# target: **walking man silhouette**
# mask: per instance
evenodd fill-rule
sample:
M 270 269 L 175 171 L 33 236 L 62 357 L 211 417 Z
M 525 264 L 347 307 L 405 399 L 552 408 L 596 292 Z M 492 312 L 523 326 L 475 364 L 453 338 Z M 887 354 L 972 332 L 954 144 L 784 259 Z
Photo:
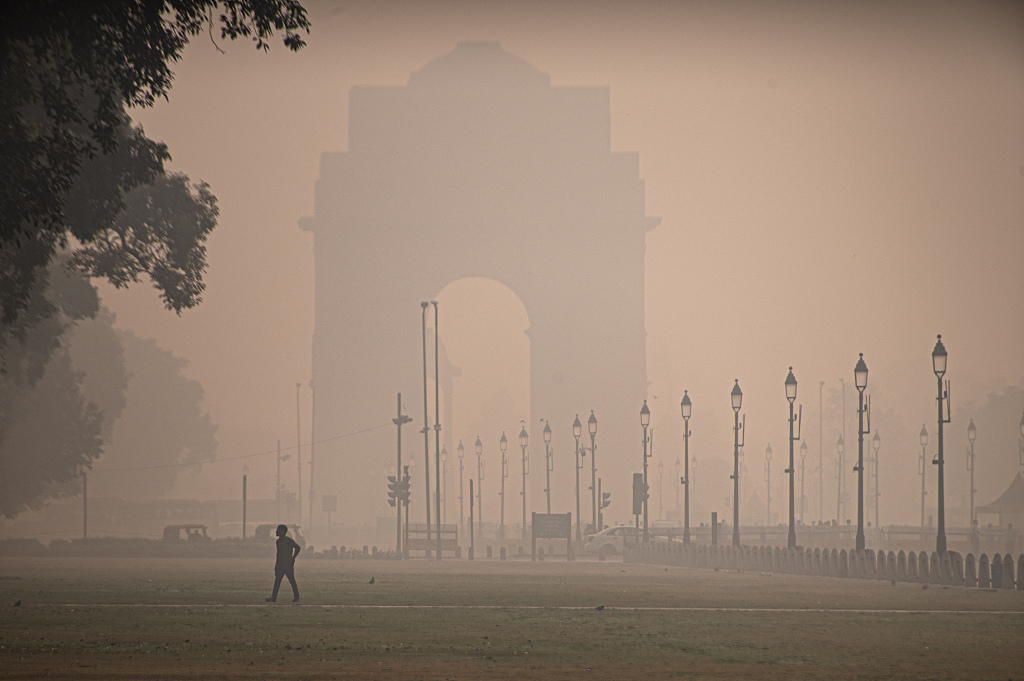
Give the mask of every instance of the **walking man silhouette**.
M 302 548 L 291 538 L 287 536 L 288 527 L 281 523 L 276 530 L 277 539 L 276 544 L 277 553 L 275 567 L 275 579 L 272 596 L 266 599 L 267 602 L 276 602 L 278 593 L 283 577 L 287 577 L 291 585 L 294 597 L 293 602 L 299 602 L 299 594 L 294 575 L 294 561 Z

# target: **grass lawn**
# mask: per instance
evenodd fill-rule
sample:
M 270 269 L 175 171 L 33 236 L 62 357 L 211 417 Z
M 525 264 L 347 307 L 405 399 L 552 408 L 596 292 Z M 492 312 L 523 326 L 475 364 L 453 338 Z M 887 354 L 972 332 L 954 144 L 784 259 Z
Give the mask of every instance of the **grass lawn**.
M 0 558 L 0 678 L 153 679 L 199 678 L 554 679 L 710 678 L 715 679 L 1024 679 L 1024 593 L 899 585 L 877 582 L 589 562 L 337 561 L 299 559 L 297 573 L 303 604 L 293 607 L 286 581 L 278 606 L 263 603 L 272 585 L 272 556 L 266 561 Z

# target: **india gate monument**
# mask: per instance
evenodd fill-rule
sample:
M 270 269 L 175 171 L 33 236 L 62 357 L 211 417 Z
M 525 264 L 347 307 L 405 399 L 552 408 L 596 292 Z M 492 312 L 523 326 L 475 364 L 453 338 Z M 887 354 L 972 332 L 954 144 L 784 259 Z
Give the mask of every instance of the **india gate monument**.
M 493 42 L 466 42 L 412 73 L 406 86 L 354 86 L 349 95 L 348 150 L 322 153 L 313 216 L 301 219 L 300 226 L 314 235 L 315 319 L 312 359 L 317 437 L 314 494 L 338 495 L 336 522 L 371 522 L 365 506 L 367 484 L 386 491 L 384 476 L 368 480 L 365 470 L 395 465 L 397 392 L 413 421 L 402 431 L 403 461 L 417 459 L 411 505 L 413 522 L 423 522 L 423 364 L 421 301 L 432 301 L 447 284 L 466 277 L 486 277 L 501 283 L 517 295 L 529 318 L 530 410 L 506 425 L 512 462 L 506 500 L 506 523 L 519 524 L 519 417 L 530 430 L 531 471 L 528 482 L 527 509 L 544 512 L 544 446 L 539 419 L 547 419 L 558 434 L 562 467 L 572 470 L 572 422 L 578 413 L 583 424 L 582 444 L 590 445 L 586 422 L 592 410 L 599 422 L 596 463 L 617 518 L 630 514 L 630 472 L 642 470 L 642 432 L 638 415 L 647 391 L 645 336 L 645 236 L 660 220 L 645 215 L 644 182 L 639 178 L 638 155 L 610 150 L 610 96 L 608 87 L 552 86 L 548 75 Z M 428 346 L 431 484 L 434 480 L 434 370 L 432 337 Z M 582 520 L 591 521 L 590 456 L 581 471 Z M 559 489 L 557 512 L 568 511 L 575 489 Z M 492 462 L 488 494 L 496 494 L 498 466 Z M 456 433 L 470 454 L 475 434 Z M 458 391 L 458 379 L 441 382 L 443 389 Z M 389 426 L 335 438 L 387 422 Z M 488 451 L 496 458 L 497 442 L 487 442 Z M 428 309 L 427 326 L 433 329 L 433 308 Z

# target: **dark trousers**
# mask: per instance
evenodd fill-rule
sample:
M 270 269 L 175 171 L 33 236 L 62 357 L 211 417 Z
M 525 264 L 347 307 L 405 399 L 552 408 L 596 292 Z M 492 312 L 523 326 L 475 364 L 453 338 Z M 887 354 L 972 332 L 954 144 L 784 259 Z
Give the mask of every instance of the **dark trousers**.
M 275 580 L 271 600 L 276 601 L 280 586 L 283 578 L 287 577 L 291 585 L 293 591 L 294 601 L 299 601 L 299 593 L 294 575 L 294 566 L 281 569 L 275 569 Z

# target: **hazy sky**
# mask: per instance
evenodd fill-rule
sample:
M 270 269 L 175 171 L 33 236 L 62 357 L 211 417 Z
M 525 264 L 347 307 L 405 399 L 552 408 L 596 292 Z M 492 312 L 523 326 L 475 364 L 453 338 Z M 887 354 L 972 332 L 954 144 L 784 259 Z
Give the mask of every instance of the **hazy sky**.
M 739 377 L 748 416 L 748 461 L 770 441 L 779 458 L 785 448 L 787 407 L 782 383 L 791 364 L 800 383 L 809 446 L 817 456 L 817 382 L 835 391 L 864 352 L 877 409 L 898 411 L 911 437 L 896 451 L 908 476 L 916 465 L 916 423 L 934 424 L 935 382 L 929 359 L 937 332 L 944 334 L 955 408 L 1007 385 L 1024 385 L 1024 8 L 1019 3 L 373 2 L 305 2 L 313 27 L 306 49 L 292 55 L 277 41 L 266 55 L 245 44 L 196 38 L 177 67 L 170 101 L 134 114 L 150 137 L 170 144 L 174 169 L 210 183 L 220 202 L 221 220 L 209 243 L 208 288 L 201 306 L 176 318 L 147 286 L 102 294 L 121 324 L 190 360 L 189 376 L 202 382 L 211 416 L 219 425 L 220 457 L 295 444 L 295 382 L 309 383 L 313 311 L 312 238 L 296 226 L 299 217 L 310 215 L 320 152 L 347 149 L 347 96 L 353 85 L 404 85 L 411 73 L 464 40 L 492 40 L 550 75 L 552 84 L 610 86 L 612 151 L 638 151 L 649 214 L 663 221 L 647 238 L 646 313 L 652 422 L 667 464 L 674 460 L 682 429 L 678 404 L 685 388 L 694 401 L 691 450 L 726 471 L 705 484 L 704 506 L 723 513 L 732 440 L 729 390 Z M 526 312 L 494 287 L 458 282 L 442 292 L 443 331 L 453 363 L 462 367 L 466 401 L 491 399 L 473 391 L 499 356 L 525 371 L 527 340 L 504 327 L 525 327 Z M 221 493 L 221 471 L 233 481 L 241 463 L 207 467 L 208 473 L 179 487 L 180 495 Z M 979 490 L 979 502 L 990 501 L 1016 468 L 1016 450 L 986 454 L 999 474 Z M 255 495 L 272 497 L 272 457 L 256 464 Z M 525 408 L 529 396 L 521 376 L 505 379 Z M 568 424 L 554 424 L 556 445 L 569 452 Z M 838 424 L 825 423 L 826 454 L 831 454 Z M 914 520 L 912 502 L 891 519 Z M 308 440 L 308 392 L 304 388 L 304 440 Z M 759 459 L 752 484 L 762 486 Z M 847 393 L 851 421 L 855 392 Z

